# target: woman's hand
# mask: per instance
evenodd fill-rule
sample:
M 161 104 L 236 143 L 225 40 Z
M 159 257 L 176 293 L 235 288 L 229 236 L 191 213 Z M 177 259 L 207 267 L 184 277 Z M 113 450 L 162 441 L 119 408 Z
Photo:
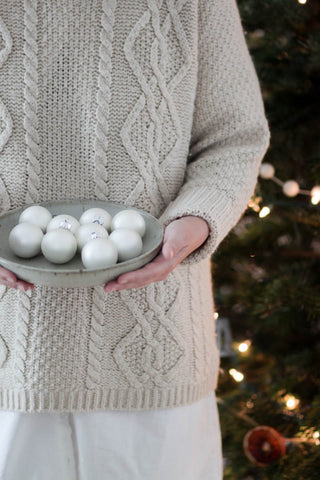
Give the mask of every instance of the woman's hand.
M 0 284 L 17 289 L 24 291 L 35 288 L 34 287 L 34 285 L 19 279 L 15 276 L 15 274 L 6 269 L 2 267 L 0 267 Z
M 161 252 L 149 263 L 140 269 L 122 274 L 114 281 L 109 281 L 103 289 L 107 292 L 118 290 L 143 287 L 150 283 L 164 280 L 173 269 L 186 257 L 203 243 L 209 235 L 209 227 L 207 221 L 200 217 L 190 215 L 182 217 L 172 221 L 165 229 Z

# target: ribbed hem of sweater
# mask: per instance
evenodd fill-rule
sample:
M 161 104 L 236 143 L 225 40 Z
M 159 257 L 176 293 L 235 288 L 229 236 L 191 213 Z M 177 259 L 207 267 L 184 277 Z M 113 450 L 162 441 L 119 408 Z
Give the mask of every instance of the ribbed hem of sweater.
M 15 389 L 0 390 L 0 409 L 25 413 L 42 412 L 77 412 L 81 411 L 86 412 L 104 410 L 152 410 L 164 408 L 171 408 L 192 403 L 201 399 L 216 389 L 217 381 L 217 374 L 201 384 L 191 385 L 181 385 L 177 387 L 165 389 L 163 388 L 137 389 L 133 388 L 123 389 L 108 389 L 63 391 L 38 391 Z

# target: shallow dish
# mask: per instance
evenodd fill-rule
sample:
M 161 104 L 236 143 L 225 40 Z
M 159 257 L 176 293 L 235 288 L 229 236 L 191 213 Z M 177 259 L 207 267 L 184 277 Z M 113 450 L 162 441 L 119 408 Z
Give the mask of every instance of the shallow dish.
M 104 284 L 116 278 L 123 273 L 138 269 L 152 260 L 160 251 L 163 238 L 163 226 L 157 219 L 150 214 L 139 209 L 107 201 L 93 200 L 76 200 L 72 201 L 43 202 L 38 204 L 46 207 L 54 216 L 61 213 L 73 215 L 78 219 L 85 210 L 95 207 L 104 208 L 113 216 L 119 211 L 125 209 L 134 209 L 142 215 L 146 223 L 146 232 L 143 238 L 143 246 L 142 253 L 137 257 L 127 261 L 118 263 L 116 265 L 101 269 L 87 269 L 83 266 L 80 254 L 76 254 L 72 260 L 65 264 L 52 264 L 41 254 L 30 259 L 19 258 L 11 250 L 8 241 L 10 231 L 18 222 L 21 212 L 30 205 L 12 210 L 0 216 L 0 265 L 12 272 L 21 279 L 34 284 L 55 287 L 66 287 L 71 288 L 78 287 L 91 287 Z

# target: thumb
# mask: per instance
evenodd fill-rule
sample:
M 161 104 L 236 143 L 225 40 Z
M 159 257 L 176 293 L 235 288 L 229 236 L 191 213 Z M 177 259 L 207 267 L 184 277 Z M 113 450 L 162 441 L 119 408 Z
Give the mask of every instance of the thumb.
M 164 256 L 167 260 L 171 260 L 173 258 L 174 254 L 174 247 L 167 241 L 168 242 L 164 243 L 162 250 L 162 252 Z

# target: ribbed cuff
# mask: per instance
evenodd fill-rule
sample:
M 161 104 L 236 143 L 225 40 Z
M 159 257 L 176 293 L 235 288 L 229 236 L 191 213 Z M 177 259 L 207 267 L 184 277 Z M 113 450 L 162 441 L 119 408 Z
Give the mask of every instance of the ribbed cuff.
M 140 389 L 132 388 L 122 389 L 104 389 L 82 390 L 41 391 L 10 389 L 4 389 L 0 390 L 0 409 L 4 410 L 24 412 L 32 413 L 37 412 L 85 412 L 109 410 L 124 410 L 128 411 L 147 410 L 154 410 L 166 408 L 171 408 L 190 404 L 203 398 L 211 392 L 216 390 L 219 372 L 218 368 L 213 374 L 202 383 L 191 385 L 180 385 L 170 388 L 160 388 L 160 387 Z
M 167 207 L 158 219 L 165 228 L 172 221 L 178 218 L 189 215 L 193 215 L 201 217 L 207 221 L 210 230 L 209 235 L 202 245 L 188 255 L 179 265 L 191 265 L 199 262 L 211 256 L 232 227 L 231 221 L 232 199 L 227 196 L 224 191 L 216 190 L 212 190 L 210 186 L 194 186 L 188 185 L 188 187 L 183 187 L 179 194 Z

